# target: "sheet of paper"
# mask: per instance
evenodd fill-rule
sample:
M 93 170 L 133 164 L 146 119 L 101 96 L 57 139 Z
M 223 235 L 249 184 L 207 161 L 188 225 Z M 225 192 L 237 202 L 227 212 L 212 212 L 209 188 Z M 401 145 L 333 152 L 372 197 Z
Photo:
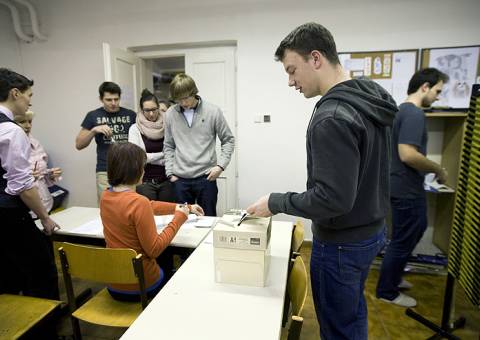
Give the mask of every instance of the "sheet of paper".
M 204 224 L 206 228 L 208 223 L 203 221 L 204 218 L 207 218 L 207 222 L 208 221 L 208 217 L 197 217 L 197 216 L 193 214 L 189 214 L 187 221 L 180 227 L 184 230 L 195 228 L 198 223 L 203 226 Z M 172 221 L 174 215 L 163 215 L 159 216 L 155 216 L 155 222 L 157 227 L 157 231 L 162 231 L 165 227 L 166 225 Z M 213 222 L 210 222 L 210 226 L 211 226 Z M 202 222 L 198 221 L 202 220 Z
M 171 214 L 169 215 L 164 215 L 154 216 L 155 221 L 157 228 L 162 227 L 163 227 L 166 225 L 171 222 L 174 216 L 175 215 Z M 197 216 L 193 214 L 189 214 L 188 219 L 185 223 L 197 221 L 198 217 Z
M 427 191 L 436 192 L 448 192 L 453 193 L 454 191 L 455 190 L 443 184 L 438 183 L 437 180 L 436 175 L 433 173 L 428 173 L 425 177 L 424 185 L 424 189 Z
M 195 227 L 200 228 L 209 228 L 213 226 L 217 218 L 216 217 L 206 216 L 201 216 L 203 217 L 199 217 L 197 221 L 195 223 Z
M 363 71 L 365 66 L 365 59 L 361 58 L 356 58 L 354 59 L 346 59 L 345 62 L 345 69 L 352 71 Z
M 100 218 L 98 218 L 81 225 L 71 231 L 72 233 L 99 236 L 103 236 L 103 225 Z M 214 223 L 217 217 L 204 216 L 206 217 L 198 217 L 194 214 L 190 214 L 187 221 L 182 225 L 181 229 L 192 229 L 197 227 L 202 228 L 210 228 Z M 167 224 L 172 221 L 174 215 L 162 215 L 160 216 L 154 216 L 156 227 L 157 225 L 157 231 L 162 231 Z
M 83 224 L 76 228 L 71 231 L 73 233 L 89 235 L 103 235 L 103 225 L 100 218 L 98 218 Z
M 480 47 L 465 47 L 463 48 L 447 48 L 431 49 L 429 59 L 429 67 L 434 67 L 438 69 L 449 76 L 449 80 L 445 85 L 441 93 L 439 100 L 432 105 L 435 107 L 446 106 L 454 108 L 469 108 L 471 89 L 476 80 L 477 74 L 477 69 L 480 51 Z

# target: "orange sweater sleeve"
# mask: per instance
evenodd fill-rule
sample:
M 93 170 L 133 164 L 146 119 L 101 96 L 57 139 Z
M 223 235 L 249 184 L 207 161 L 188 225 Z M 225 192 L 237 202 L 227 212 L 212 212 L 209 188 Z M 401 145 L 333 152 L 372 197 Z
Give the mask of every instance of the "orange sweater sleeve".
M 175 213 L 176 203 L 172 203 L 160 201 L 150 201 L 151 206 L 155 215 L 164 215 L 173 214 Z
M 146 255 L 151 258 L 157 258 L 166 248 L 169 245 L 183 223 L 187 220 L 187 216 L 180 212 L 176 212 L 173 219 L 163 230 L 159 235 L 157 232 L 154 216 L 154 211 L 159 211 L 152 208 L 154 204 L 150 204 L 147 199 L 141 199 L 136 202 L 133 213 L 133 222 L 136 226 L 136 230 L 139 241 Z M 170 205 L 173 206 L 173 211 L 175 211 L 175 203 L 164 203 L 169 206 L 164 208 L 171 209 Z

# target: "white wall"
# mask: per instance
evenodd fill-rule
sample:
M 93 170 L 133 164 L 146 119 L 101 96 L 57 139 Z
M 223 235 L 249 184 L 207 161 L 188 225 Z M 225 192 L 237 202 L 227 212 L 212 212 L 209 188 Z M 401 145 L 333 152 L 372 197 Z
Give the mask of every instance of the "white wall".
M 86 112 L 98 106 L 97 87 L 103 80 L 102 42 L 109 42 L 113 46 L 122 48 L 145 45 L 224 40 L 236 40 L 238 44 L 238 73 L 237 78 L 239 193 L 240 206 L 245 207 L 262 195 L 270 192 L 303 191 L 306 182 L 305 131 L 315 100 L 307 100 L 287 86 L 287 78 L 280 63 L 274 62 L 273 55 L 280 40 L 299 24 L 309 21 L 317 21 L 329 28 L 335 37 L 339 51 L 351 51 L 451 46 L 478 44 L 480 2 L 476 0 L 407 0 L 403 1 L 385 0 L 342 1 L 214 0 L 195 1 L 191 0 L 163 1 L 154 0 L 134 1 L 98 0 L 66 1 L 40 0 L 34 2 L 39 11 L 42 31 L 50 37 L 47 42 L 28 44 L 20 43 L 20 54 L 16 45 L 12 26 L 3 30 L 5 23 L 0 24 L 1 64 L 18 69 L 35 80 L 33 108 L 37 113 L 33 133 L 44 144 L 54 163 L 63 167 L 65 172 L 63 185 L 71 191 L 69 205 L 96 205 L 94 169 L 95 165 L 95 149 L 93 143 L 87 150 L 75 151 L 74 140 Z M 254 116 L 269 113 L 272 118 L 272 124 L 253 124 Z M 6 11 L 0 8 L 0 19 L 9 18 Z
M 6 6 L 0 5 L 0 67 L 7 67 L 12 69 L 19 70 L 19 72 L 23 71 L 23 67 L 21 59 L 20 49 L 20 45 L 13 31 L 13 24 L 12 24 L 10 12 Z

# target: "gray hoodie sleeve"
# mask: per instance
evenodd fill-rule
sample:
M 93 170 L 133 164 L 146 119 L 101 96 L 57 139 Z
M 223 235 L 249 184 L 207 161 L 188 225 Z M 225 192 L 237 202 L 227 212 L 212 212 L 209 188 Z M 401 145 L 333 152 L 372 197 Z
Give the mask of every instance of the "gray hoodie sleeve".
M 163 151 L 165 159 L 165 168 L 167 177 L 174 174 L 173 169 L 176 145 L 171 132 L 171 126 L 170 117 L 172 113 L 169 109 L 165 116 L 165 124 L 164 147 Z
M 219 139 L 221 143 L 221 153 L 216 163 L 224 169 L 226 169 L 231 159 L 234 150 L 235 144 L 235 139 L 231 131 L 223 114 L 219 108 L 218 110 L 215 122 L 215 129 Z
M 359 176 L 360 158 L 357 135 L 352 126 L 348 122 L 333 118 L 327 118 L 317 123 L 311 128 L 310 145 L 310 151 L 311 171 L 307 185 L 307 191 L 300 193 L 289 192 L 284 194 L 278 193 L 271 193 L 268 204 L 270 210 L 273 214 L 284 213 L 311 219 L 327 219 L 342 215 L 350 211 L 354 205 Z

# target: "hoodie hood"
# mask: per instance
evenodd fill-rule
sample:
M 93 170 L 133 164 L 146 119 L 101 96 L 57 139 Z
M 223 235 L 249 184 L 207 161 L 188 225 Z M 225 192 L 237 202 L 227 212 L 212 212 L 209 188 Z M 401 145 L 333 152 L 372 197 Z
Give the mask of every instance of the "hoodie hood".
M 331 99 L 339 100 L 350 105 L 367 118 L 377 124 L 383 126 L 392 126 L 395 115 L 398 109 L 394 99 L 386 90 L 376 83 L 366 78 L 357 78 L 340 83 L 329 90 L 320 100 L 316 105 L 316 109 L 324 102 Z

